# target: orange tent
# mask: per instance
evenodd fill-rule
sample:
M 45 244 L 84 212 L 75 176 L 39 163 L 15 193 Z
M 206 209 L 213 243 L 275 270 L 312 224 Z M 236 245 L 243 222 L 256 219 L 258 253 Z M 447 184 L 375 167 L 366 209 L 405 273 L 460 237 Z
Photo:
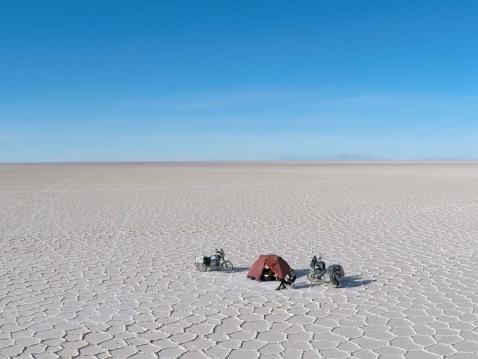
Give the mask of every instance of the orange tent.
M 260 279 L 265 266 L 267 266 L 277 277 L 280 280 L 285 278 L 285 276 L 291 272 L 291 268 L 285 260 L 279 256 L 271 254 L 272 255 L 260 255 L 256 261 L 252 265 L 247 275 L 248 278 L 256 280 Z

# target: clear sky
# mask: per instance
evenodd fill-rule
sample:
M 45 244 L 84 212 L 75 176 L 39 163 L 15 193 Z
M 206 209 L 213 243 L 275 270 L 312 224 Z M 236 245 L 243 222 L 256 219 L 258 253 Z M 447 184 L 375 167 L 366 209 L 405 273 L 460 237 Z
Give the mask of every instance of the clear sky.
M 326 158 L 345 153 L 394 159 L 453 158 L 478 158 L 478 1 L 356 1 L 246 1 L 87 1 L 18 1 L 0 1 L 0 162 L 179 160 L 258 160 Z

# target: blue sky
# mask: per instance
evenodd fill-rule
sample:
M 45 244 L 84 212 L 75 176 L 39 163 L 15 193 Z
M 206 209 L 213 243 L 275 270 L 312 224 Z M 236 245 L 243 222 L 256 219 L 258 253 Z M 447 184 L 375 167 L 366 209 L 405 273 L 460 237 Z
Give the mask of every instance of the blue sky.
M 392 159 L 453 158 L 478 158 L 478 1 L 187 1 L 0 1 L 0 162 L 180 160 L 272 160 L 284 158 L 326 158 L 345 153 L 371 155 Z

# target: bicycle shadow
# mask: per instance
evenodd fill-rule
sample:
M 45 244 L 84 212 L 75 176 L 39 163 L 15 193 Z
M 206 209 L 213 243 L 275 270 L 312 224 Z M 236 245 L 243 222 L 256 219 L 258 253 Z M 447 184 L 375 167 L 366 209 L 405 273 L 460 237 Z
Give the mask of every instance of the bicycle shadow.
M 303 277 L 307 275 L 310 269 L 298 269 L 294 270 L 294 271 L 297 277 L 297 279 Z
M 249 270 L 249 268 L 247 267 L 234 267 L 232 272 L 234 273 L 239 272 L 245 272 Z
M 361 275 L 358 275 L 354 276 L 348 276 L 344 277 L 341 281 L 340 287 L 347 288 L 351 288 L 363 286 L 367 285 L 371 283 L 376 282 L 376 279 L 362 279 Z
M 340 282 L 339 288 L 353 288 L 367 285 L 377 281 L 374 279 L 363 279 L 361 275 L 353 275 L 349 276 L 345 276 Z M 323 285 L 328 285 L 324 282 L 313 283 L 308 282 L 304 283 L 294 284 L 294 289 L 303 289 L 310 288 Z M 305 270 L 305 276 L 308 271 L 309 270 Z M 299 275 L 296 276 L 299 278 Z M 304 276 L 304 274 L 301 275 Z M 303 270 L 298 270 L 301 271 Z

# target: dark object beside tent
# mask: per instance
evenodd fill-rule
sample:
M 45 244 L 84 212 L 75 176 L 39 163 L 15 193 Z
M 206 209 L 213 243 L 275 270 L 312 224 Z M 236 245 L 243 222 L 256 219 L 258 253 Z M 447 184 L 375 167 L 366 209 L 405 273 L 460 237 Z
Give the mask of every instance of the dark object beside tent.
M 260 255 L 256 261 L 252 265 L 247 275 L 248 279 L 260 280 L 264 270 L 268 268 L 275 274 L 278 280 L 283 280 L 287 274 L 291 273 L 292 269 L 288 264 L 282 257 L 275 255 Z

